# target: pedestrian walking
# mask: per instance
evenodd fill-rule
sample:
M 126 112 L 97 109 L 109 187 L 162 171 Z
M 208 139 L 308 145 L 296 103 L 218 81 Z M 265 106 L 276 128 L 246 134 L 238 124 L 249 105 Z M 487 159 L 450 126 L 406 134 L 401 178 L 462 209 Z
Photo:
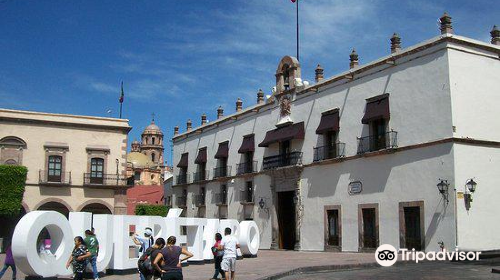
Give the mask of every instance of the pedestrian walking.
M 222 279 L 225 279 L 225 273 L 222 269 L 221 266 L 222 258 L 223 260 L 224 251 L 219 249 L 219 246 L 221 242 L 222 238 L 221 234 L 220 233 L 216 233 L 215 235 L 215 239 L 216 241 L 213 247 L 212 246 L 212 250 L 214 257 L 215 271 L 213 277 L 210 279 L 218 279 L 218 275 L 220 274 Z
M 87 230 L 86 229 L 85 234 L 86 237 L 84 241 L 86 245 L 88 250 L 91 254 L 91 256 L 89 260 L 92 268 L 94 280 L 99 280 L 99 277 L 97 267 L 97 259 L 99 251 L 99 243 L 97 238 L 92 230 Z
M 156 280 L 161 278 L 161 273 L 153 268 L 153 262 L 160 251 L 164 248 L 166 244 L 164 239 L 160 237 L 156 240 L 154 245 L 148 249 L 146 251 L 141 257 L 138 262 L 138 266 L 140 273 L 144 276 L 146 280 Z
M 71 255 L 67 261 L 66 268 L 68 268 L 71 264 L 73 269 L 74 275 L 74 280 L 83 280 L 83 274 L 85 270 L 87 263 L 87 258 L 91 258 L 91 254 L 85 245 L 83 238 L 80 236 L 76 236 L 74 240 L 75 245 Z
M 0 279 L 1 279 L 9 267 L 12 269 L 12 279 L 15 280 L 16 278 L 16 274 L 17 272 L 15 264 L 12 253 L 11 246 L 9 245 L 6 251 L 6 255 L 3 268 L 0 272 Z
M 133 237 L 133 242 L 137 245 L 141 246 L 139 251 L 140 253 L 140 258 L 146 251 L 146 250 L 153 246 L 154 242 L 153 236 L 152 238 L 153 233 L 152 229 L 148 227 L 146 227 L 144 233 L 144 237 L 140 237 L 139 235 L 134 233 L 132 239 Z M 144 275 L 139 271 L 140 276 L 140 280 L 146 280 Z
M 170 236 L 167 240 L 167 244 L 157 255 L 154 261 L 154 267 L 157 271 L 161 273 L 161 280 L 183 280 L 182 267 L 181 263 L 186 260 L 192 257 L 194 255 L 184 248 L 185 247 L 176 246 L 176 236 Z M 185 257 L 181 259 L 179 255 L 185 255 Z
M 234 236 L 231 236 L 231 228 L 226 228 L 224 232 L 225 235 L 220 242 L 219 249 L 224 251 L 224 253 L 221 265 L 222 270 L 224 270 L 226 279 L 229 280 L 234 280 L 235 278 L 236 263 L 237 253 L 237 248 L 240 248 L 238 241 Z

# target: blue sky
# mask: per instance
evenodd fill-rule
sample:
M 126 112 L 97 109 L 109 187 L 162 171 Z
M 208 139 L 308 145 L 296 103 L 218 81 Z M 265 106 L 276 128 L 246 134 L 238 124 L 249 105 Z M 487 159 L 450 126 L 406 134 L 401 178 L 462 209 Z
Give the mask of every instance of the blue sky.
M 5 108 L 97 116 L 118 116 L 120 81 L 125 83 L 124 118 L 128 118 L 133 127 L 129 139 L 139 138 L 143 128 L 151 121 L 151 112 L 156 114 L 156 122 L 163 130 L 167 139 L 171 138 L 174 126 L 179 125 L 184 132 L 187 118 L 192 118 L 194 127 L 199 125 L 201 114 L 206 113 L 209 120 L 215 119 L 217 106 L 222 105 L 226 114 L 234 113 L 236 98 L 241 97 L 244 107 L 255 104 L 257 91 L 261 87 L 268 95 L 275 81 L 274 73 L 281 56 L 295 54 L 295 5 L 288 0 L 232 0 L 96 1 L 0 0 L 0 107 Z M 403 48 L 438 35 L 437 19 L 446 11 L 453 17 L 455 33 L 461 35 L 489 42 L 489 32 L 494 24 L 500 25 L 500 7 L 497 0 L 412 1 L 380 0 L 301 0 L 300 9 L 301 37 L 301 61 L 303 78 L 310 81 L 314 80 L 314 68 L 319 63 L 324 67 L 326 78 L 348 69 L 348 57 L 353 46 L 357 50 L 362 65 L 389 53 L 389 39 L 394 31 L 401 35 Z M 170 160 L 170 148 L 166 147 L 166 159 Z

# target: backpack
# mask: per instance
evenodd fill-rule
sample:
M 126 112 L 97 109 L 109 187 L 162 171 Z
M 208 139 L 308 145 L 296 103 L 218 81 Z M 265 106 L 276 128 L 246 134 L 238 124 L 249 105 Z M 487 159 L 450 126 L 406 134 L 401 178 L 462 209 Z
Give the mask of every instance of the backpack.
M 151 260 L 151 256 L 153 252 L 158 249 L 156 249 L 151 247 L 146 250 L 146 252 L 139 258 L 138 263 L 138 270 L 145 276 L 154 274 L 153 261 L 155 260 Z

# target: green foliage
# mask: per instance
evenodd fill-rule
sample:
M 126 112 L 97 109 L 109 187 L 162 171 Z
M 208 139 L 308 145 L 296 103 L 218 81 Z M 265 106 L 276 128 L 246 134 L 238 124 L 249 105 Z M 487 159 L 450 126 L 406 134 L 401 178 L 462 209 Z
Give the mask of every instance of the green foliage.
M 168 213 L 169 207 L 165 205 L 155 205 L 141 204 L 137 204 L 135 210 L 135 214 L 137 215 L 152 216 L 159 216 L 166 217 L 167 213 Z
M 7 215 L 11 216 L 16 215 L 19 213 L 22 206 L 22 202 L 23 196 L 25 189 L 25 184 L 28 170 L 25 166 L 0 165 L 0 215 Z

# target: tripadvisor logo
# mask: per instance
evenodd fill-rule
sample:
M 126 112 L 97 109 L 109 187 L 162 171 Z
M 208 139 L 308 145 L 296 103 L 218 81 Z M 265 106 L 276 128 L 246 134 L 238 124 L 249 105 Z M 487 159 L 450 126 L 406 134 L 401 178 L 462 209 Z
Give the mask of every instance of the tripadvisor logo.
M 443 261 L 447 260 L 452 261 L 466 261 L 464 260 L 472 261 L 479 260 L 479 256 L 482 252 L 470 252 L 458 251 L 458 248 L 454 251 L 450 251 L 444 250 L 439 252 L 435 252 L 431 251 L 426 253 L 421 251 L 403 249 L 396 250 L 394 246 L 387 244 L 383 244 L 377 248 L 375 254 L 375 258 L 378 264 L 385 267 L 391 266 L 395 264 L 398 258 L 398 253 L 402 261 L 414 261 L 417 263 L 424 260 L 431 261 Z

